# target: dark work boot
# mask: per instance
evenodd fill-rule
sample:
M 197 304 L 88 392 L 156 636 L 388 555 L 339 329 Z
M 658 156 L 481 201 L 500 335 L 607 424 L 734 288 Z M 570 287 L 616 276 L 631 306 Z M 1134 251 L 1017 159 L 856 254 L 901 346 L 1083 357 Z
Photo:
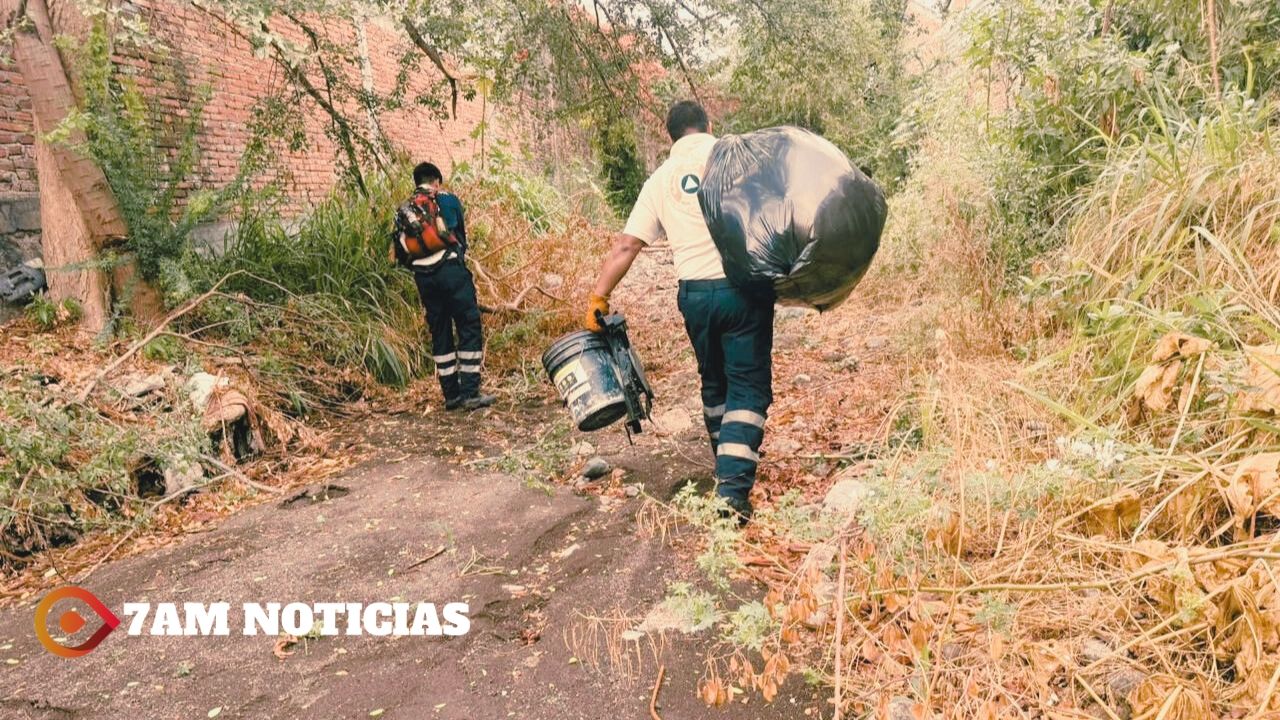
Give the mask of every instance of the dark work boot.
M 492 406 L 496 401 L 496 397 L 488 394 L 480 393 L 461 400 L 461 407 L 468 411 L 472 411 Z
M 463 407 L 464 399 L 460 396 L 456 396 L 445 399 L 444 407 L 446 411 L 454 411 Z
M 725 501 L 728 507 L 720 509 L 720 517 L 728 519 L 736 517 L 738 528 L 746 527 L 753 514 L 753 507 L 749 500 L 720 495 L 718 497 Z

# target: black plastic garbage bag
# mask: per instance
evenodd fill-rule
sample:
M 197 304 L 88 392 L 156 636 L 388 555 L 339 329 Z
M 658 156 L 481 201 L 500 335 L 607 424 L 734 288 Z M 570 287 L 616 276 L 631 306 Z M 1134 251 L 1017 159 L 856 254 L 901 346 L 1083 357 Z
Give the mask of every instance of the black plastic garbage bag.
M 702 213 L 723 261 L 725 273 L 735 283 L 747 286 L 770 282 L 779 302 L 827 310 L 843 302 L 866 272 L 877 249 L 888 211 L 882 190 L 830 142 L 813 133 L 796 127 L 777 127 L 721 138 L 712 150 L 698 194 Z

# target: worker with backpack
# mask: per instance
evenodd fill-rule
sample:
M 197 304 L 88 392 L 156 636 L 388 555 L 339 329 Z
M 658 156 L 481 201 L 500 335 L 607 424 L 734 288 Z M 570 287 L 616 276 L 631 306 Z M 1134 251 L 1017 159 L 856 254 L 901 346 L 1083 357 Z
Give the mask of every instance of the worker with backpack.
M 397 262 L 413 272 L 432 341 L 432 354 L 447 410 L 475 410 L 493 405 L 496 397 L 481 393 L 481 366 L 483 358 L 483 339 L 480 310 L 473 278 L 464 261 L 467 245 L 463 206 L 456 196 L 441 189 L 443 175 L 437 166 L 425 161 L 414 168 L 414 194 L 397 209 L 391 240 L 392 255 Z

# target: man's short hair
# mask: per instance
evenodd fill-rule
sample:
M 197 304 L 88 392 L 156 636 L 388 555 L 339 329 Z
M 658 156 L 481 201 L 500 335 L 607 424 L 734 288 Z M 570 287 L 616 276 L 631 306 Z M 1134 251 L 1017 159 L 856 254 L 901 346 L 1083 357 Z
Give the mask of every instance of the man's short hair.
M 709 128 L 709 120 L 706 111 L 698 102 L 691 100 L 683 100 L 672 105 L 668 114 L 666 123 L 668 133 L 673 141 L 679 140 L 683 136 L 692 132 L 707 132 Z
M 439 168 L 431 162 L 424 162 L 419 164 L 414 168 L 413 175 L 415 185 L 421 185 L 443 180 L 443 176 Z

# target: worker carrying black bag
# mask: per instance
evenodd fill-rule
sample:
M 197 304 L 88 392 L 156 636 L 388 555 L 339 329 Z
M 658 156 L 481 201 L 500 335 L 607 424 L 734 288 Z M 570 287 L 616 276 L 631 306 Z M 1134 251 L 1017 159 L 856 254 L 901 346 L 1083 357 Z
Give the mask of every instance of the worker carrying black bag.
M 775 127 L 739 135 L 723 136 L 713 146 L 698 191 L 698 200 L 710 234 L 722 258 L 725 275 L 737 285 L 745 287 L 771 283 L 778 302 L 826 311 L 844 302 L 867 270 L 878 247 L 888 211 L 882 190 L 832 143 L 813 133 L 794 127 Z

